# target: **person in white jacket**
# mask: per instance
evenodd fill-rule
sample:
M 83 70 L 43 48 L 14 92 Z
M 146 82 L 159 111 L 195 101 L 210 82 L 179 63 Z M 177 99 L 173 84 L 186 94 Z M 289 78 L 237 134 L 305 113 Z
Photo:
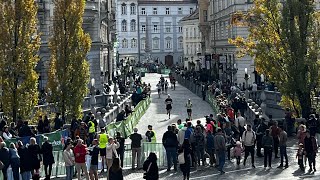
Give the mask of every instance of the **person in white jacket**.
M 187 129 L 187 127 L 185 123 L 184 127 L 181 128 L 178 133 L 178 141 L 180 145 L 182 145 L 184 141 L 185 137 L 185 133 Z
M 106 147 L 106 156 L 107 166 L 108 172 L 112 165 L 113 161 L 114 158 L 118 158 L 118 155 L 116 149 L 118 149 L 120 146 L 119 142 L 116 141 L 116 139 L 110 138 L 109 137 L 108 143 Z

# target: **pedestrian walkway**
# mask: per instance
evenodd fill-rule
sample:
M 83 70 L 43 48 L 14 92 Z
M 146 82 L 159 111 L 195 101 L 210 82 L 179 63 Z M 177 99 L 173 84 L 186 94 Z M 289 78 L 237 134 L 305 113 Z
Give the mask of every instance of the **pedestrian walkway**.
M 185 105 L 190 97 L 193 106 L 192 111 L 193 120 L 194 124 L 199 118 L 204 124 L 205 122 L 204 116 L 213 113 L 211 106 L 207 102 L 202 100 L 201 98 L 194 94 L 186 88 L 182 86 L 178 83 L 176 85 L 176 89 L 174 90 L 169 87 L 168 92 L 173 100 L 171 115 L 171 119 L 168 119 L 168 115 L 166 113 L 165 104 L 166 94 L 162 94 L 160 99 L 158 98 L 158 94 L 156 86 L 161 76 L 160 74 L 151 73 L 147 73 L 145 77 L 141 78 L 143 82 L 151 84 L 151 103 L 149 108 L 144 115 L 140 120 L 137 127 L 143 136 L 147 130 L 147 125 L 152 125 L 156 135 L 157 142 L 161 142 L 162 136 L 167 130 L 167 126 L 177 122 L 178 119 L 181 119 L 183 123 L 187 117 L 187 114 Z M 168 81 L 169 82 L 168 76 L 164 76 Z M 130 143 L 130 141 L 127 142 Z

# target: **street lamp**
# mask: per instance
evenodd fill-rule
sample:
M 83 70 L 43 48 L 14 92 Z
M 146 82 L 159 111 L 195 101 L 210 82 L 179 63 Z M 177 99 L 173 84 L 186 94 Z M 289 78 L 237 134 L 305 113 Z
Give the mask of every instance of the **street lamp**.
M 265 79 L 264 74 L 262 74 L 260 75 L 261 79 L 261 82 L 262 90 L 266 89 L 265 88 Z

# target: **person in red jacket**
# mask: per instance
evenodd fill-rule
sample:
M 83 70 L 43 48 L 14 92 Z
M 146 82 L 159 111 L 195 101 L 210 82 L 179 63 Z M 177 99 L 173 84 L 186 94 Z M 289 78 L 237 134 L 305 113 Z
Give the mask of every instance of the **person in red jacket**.
M 85 174 L 86 180 L 89 180 L 89 177 L 86 165 L 86 158 L 85 158 L 88 152 L 86 147 L 83 143 L 83 141 L 84 140 L 80 139 L 77 141 L 77 145 L 74 148 L 75 161 L 75 165 L 76 167 L 78 180 L 82 179 L 81 178 L 81 169 Z

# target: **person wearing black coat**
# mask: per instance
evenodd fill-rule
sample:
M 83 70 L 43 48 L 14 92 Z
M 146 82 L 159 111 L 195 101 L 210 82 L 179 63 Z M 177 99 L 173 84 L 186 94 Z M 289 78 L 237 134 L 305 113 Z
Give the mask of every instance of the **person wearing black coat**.
M 31 129 L 28 125 L 28 121 L 25 121 L 22 126 L 19 130 L 19 134 L 18 132 L 19 137 L 34 136 L 34 135 L 31 130 Z
M 31 156 L 28 149 L 25 147 L 21 141 L 18 141 L 18 154 L 20 157 L 20 172 L 22 179 L 23 180 L 29 180 L 31 179 L 31 175 L 32 167 L 30 165 L 31 160 Z
M 48 137 L 44 137 L 44 143 L 43 143 L 41 148 L 41 152 L 43 155 L 43 162 L 46 178 L 46 180 L 49 180 L 51 175 L 52 168 L 52 164 L 54 164 L 55 163 L 53 153 L 53 149 L 52 144 L 48 141 Z M 49 174 L 48 171 L 48 167 L 49 169 Z
M 149 155 L 149 156 L 145 162 L 144 162 L 143 166 L 143 170 L 146 171 L 145 175 L 145 179 L 148 180 L 158 180 L 159 178 L 159 171 L 157 163 L 157 157 L 155 153 L 151 152 Z
M 4 179 L 5 180 L 7 180 L 8 176 L 7 178 L 7 170 L 10 164 L 10 155 L 9 150 L 6 146 L 6 143 L 5 142 L 1 142 L 0 145 L 0 160 L 4 165 L 3 169 L 2 170 L 3 175 Z
M 31 138 L 30 140 L 30 144 L 29 144 L 28 148 L 30 155 L 30 162 L 28 164 L 30 165 L 32 169 L 31 173 L 32 173 L 33 178 L 35 178 L 39 177 L 40 162 L 42 161 L 41 152 L 40 146 L 36 143 L 36 139 L 35 138 Z
M 179 148 L 179 153 L 182 153 L 183 151 L 184 155 L 185 162 L 184 164 L 180 164 L 181 171 L 183 172 L 183 179 L 186 180 L 184 179 L 189 179 L 190 175 L 190 167 L 191 163 L 190 159 L 191 155 L 191 151 L 192 151 L 190 143 L 188 139 L 184 139 L 184 141 L 180 149 Z
M 42 116 L 39 116 L 39 119 L 37 127 L 38 134 L 43 134 L 44 132 L 44 123 L 42 119 Z
M 178 141 L 176 134 L 173 131 L 173 130 L 172 126 L 168 126 L 168 131 L 165 132 L 162 139 L 163 146 L 164 146 L 166 150 L 167 160 L 167 172 L 168 170 L 169 172 L 172 165 L 172 161 L 174 165 L 174 169 L 176 172 L 177 168 L 177 145 L 179 144 Z
M 110 169 L 110 172 L 108 173 L 109 175 L 109 179 L 112 180 L 123 180 L 123 175 L 122 168 L 120 166 L 120 162 L 119 158 L 114 158 L 113 161 L 113 163 Z

